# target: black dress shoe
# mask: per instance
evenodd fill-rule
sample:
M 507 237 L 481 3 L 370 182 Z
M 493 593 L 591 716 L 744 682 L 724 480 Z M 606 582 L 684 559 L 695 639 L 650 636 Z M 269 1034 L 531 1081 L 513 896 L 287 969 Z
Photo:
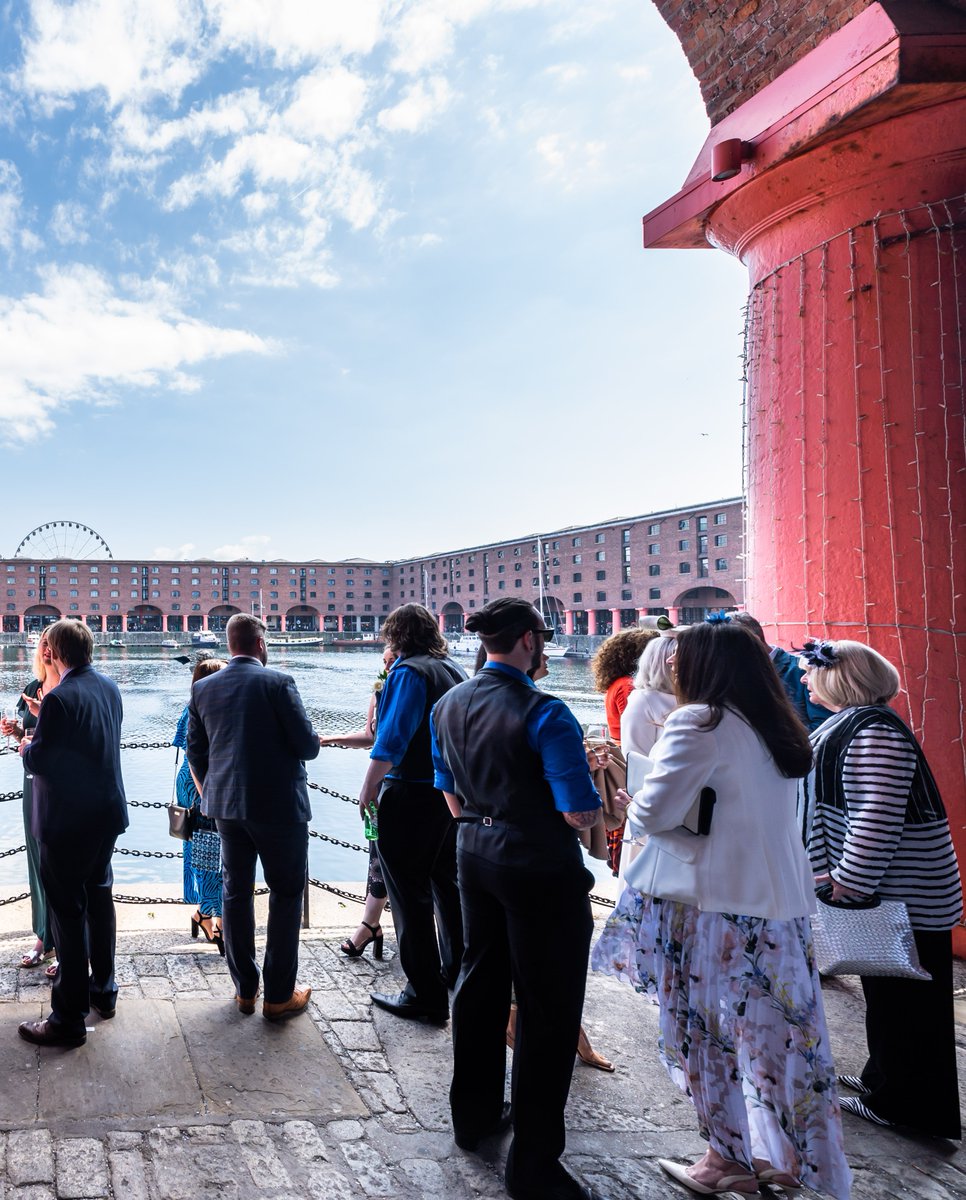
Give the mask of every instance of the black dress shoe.
M 512 1123 L 512 1112 L 510 1103 L 504 1103 L 500 1117 L 496 1122 L 487 1128 L 476 1131 L 460 1128 L 454 1124 L 454 1140 L 461 1149 L 473 1152 L 477 1150 L 479 1143 L 485 1139 L 498 1135 L 506 1131 Z
M 78 1047 L 86 1043 L 86 1032 L 79 1035 L 69 1033 L 47 1019 L 39 1021 L 30 1021 L 21 1023 L 18 1028 L 19 1035 L 25 1040 L 31 1043 L 42 1046 L 55 1046 Z
M 395 1015 L 405 1018 L 423 1020 L 429 1023 L 440 1025 L 445 1024 L 449 1019 L 448 1008 L 436 1009 L 427 1008 L 405 992 L 401 992 L 395 995 L 390 995 L 379 993 L 371 993 L 371 1000 L 377 1006 Z
M 89 1002 L 92 1010 L 104 1020 L 112 1019 L 116 1014 L 116 1001 L 109 1003 L 98 1001 L 91 999 Z
M 511 1166 L 505 1177 L 506 1191 L 513 1200 L 607 1200 L 607 1197 L 593 1189 L 584 1187 L 557 1162 L 553 1170 L 548 1170 L 545 1179 L 528 1183 L 523 1181 L 518 1181 L 512 1178 L 512 1147 L 508 1162 Z

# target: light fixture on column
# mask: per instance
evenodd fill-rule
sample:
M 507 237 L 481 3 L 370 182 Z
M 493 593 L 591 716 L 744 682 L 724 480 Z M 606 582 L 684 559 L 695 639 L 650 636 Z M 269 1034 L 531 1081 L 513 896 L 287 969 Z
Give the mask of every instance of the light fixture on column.
M 750 160 L 754 154 L 754 145 L 732 137 L 716 144 L 712 148 L 711 173 L 711 180 L 715 182 L 721 182 L 731 179 L 740 173 L 743 162 Z

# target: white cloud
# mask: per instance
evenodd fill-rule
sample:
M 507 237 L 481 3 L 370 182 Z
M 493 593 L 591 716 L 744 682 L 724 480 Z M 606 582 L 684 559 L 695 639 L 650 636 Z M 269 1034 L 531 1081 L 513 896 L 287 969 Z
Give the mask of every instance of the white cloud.
M 176 548 L 165 546 L 155 546 L 152 557 L 160 560 L 183 561 L 198 557 L 197 547 L 194 543 L 188 542 L 182 544 Z
M 89 241 L 89 235 L 85 227 L 86 223 L 86 213 L 82 205 L 75 202 L 63 202 L 55 206 L 50 222 L 50 230 L 52 235 L 61 245 L 76 244 L 83 244 Z
M 272 536 L 261 534 L 243 536 L 238 542 L 217 547 L 212 552 L 211 557 L 217 560 L 226 560 L 252 558 L 265 558 L 270 556 L 264 552 L 271 546 Z
M 55 0 L 33 0 L 29 30 L 25 38 L 21 82 L 25 90 L 44 101 L 50 109 L 71 103 L 76 93 L 103 90 L 112 109 L 128 98 L 162 96 L 174 101 L 198 76 L 203 66 L 201 21 L 202 9 L 199 0 L 167 0 L 163 3 L 145 3 L 141 0 L 77 0 L 68 6 Z
M 383 33 L 383 0 L 274 0 L 208 0 L 208 12 L 218 27 L 219 41 L 228 49 L 271 54 L 278 65 L 295 65 L 313 58 L 320 59 L 338 53 L 346 55 L 369 54 Z
M 0 421 L 6 442 L 28 441 L 51 429 L 56 411 L 75 402 L 112 402 L 114 388 L 172 386 L 182 389 L 192 378 L 186 370 L 207 361 L 239 353 L 271 353 L 273 345 L 244 330 L 217 327 L 184 314 L 161 288 L 154 297 L 134 298 L 120 294 L 105 277 L 89 267 L 69 268 L 50 267 L 42 273 L 42 291 L 21 297 L 0 297 Z
M 559 63 L 546 68 L 544 73 L 554 81 L 565 86 L 581 81 L 586 78 L 587 70 L 582 64 L 572 63 Z
M 13 243 L 21 207 L 22 187 L 20 175 L 14 163 L 7 160 L 0 160 L 0 245 L 8 249 Z
M 417 82 L 407 88 L 402 98 L 396 105 L 382 110 L 378 116 L 378 125 L 387 131 L 414 133 L 425 128 L 448 107 L 453 97 L 453 92 L 445 78 L 437 75 Z
M 607 145 L 601 141 L 585 140 L 559 133 L 551 133 L 538 138 L 535 144 L 535 150 L 544 168 L 546 177 L 563 184 L 564 190 L 570 190 L 599 176 Z
M 284 114 L 283 123 L 294 133 L 311 139 L 319 138 L 332 143 L 353 132 L 365 108 L 368 86 L 364 78 L 344 68 L 340 67 L 312 73 L 298 80 L 293 100 Z

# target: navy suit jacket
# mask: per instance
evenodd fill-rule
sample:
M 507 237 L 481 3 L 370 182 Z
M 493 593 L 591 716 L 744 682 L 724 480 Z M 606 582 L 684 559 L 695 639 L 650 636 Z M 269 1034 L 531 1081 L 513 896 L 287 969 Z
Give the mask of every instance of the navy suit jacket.
M 233 656 L 227 667 L 196 682 L 191 689 L 186 758 L 202 786 L 202 810 L 206 817 L 289 825 L 310 820 L 311 814 L 304 761 L 319 755 L 320 745 L 291 676 L 264 666 L 253 658 Z
M 120 741 L 123 710 L 120 693 L 115 682 L 86 665 L 71 669 L 55 690 L 44 696 L 32 742 L 22 755 L 25 768 L 34 775 L 31 829 L 38 841 L 49 843 L 66 839 L 115 836 L 128 827 L 128 815 L 120 763 Z

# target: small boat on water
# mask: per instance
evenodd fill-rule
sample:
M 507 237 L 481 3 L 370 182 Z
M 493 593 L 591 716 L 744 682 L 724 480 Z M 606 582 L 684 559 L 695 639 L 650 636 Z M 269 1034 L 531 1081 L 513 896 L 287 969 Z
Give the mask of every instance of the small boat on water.
M 179 643 L 173 638 L 165 638 L 161 640 L 160 645 L 163 648 L 178 648 Z
M 217 647 L 220 643 L 216 634 L 208 632 L 197 632 L 191 634 L 191 645 L 201 647 Z
M 115 648 L 121 648 L 125 647 L 125 642 L 120 638 L 113 638 L 109 640 L 108 645 Z
M 279 636 L 266 638 L 266 646 L 278 648 L 303 648 L 318 647 L 324 644 L 324 639 L 320 637 L 302 637 L 281 635 Z
M 450 657 L 466 657 L 475 658 L 479 650 L 481 643 L 477 635 L 455 634 L 446 637 Z
M 36 649 L 39 644 L 41 635 L 37 632 L 31 632 L 27 634 L 26 644 L 29 649 Z

